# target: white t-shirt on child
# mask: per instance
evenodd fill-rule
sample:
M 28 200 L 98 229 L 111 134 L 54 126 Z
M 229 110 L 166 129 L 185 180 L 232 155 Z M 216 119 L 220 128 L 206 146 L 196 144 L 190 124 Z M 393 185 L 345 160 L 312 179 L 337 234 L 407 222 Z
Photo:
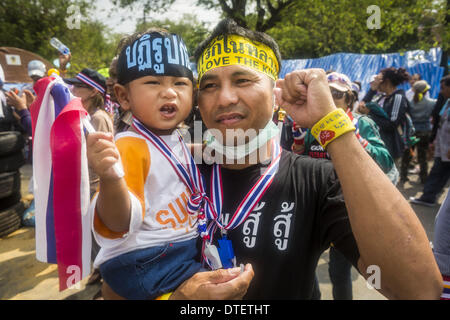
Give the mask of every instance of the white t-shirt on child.
M 106 261 L 125 253 L 140 249 L 156 246 L 161 246 L 169 243 L 185 241 L 197 237 L 197 215 L 190 215 L 187 211 L 187 203 L 190 196 L 190 191 L 180 179 L 165 157 L 148 141 L 140 134 L 129 131 L 116 135 L 116 144 L 120 154 L 131 202 L 131 216 L 129 229 L 128 233 L 119 233 L 109 230 L 103 223 L 95 211 L 98 193 L 93 198 L 89 209 L 92 217 L 92 228 L 95 239 L 101 248 L 94 262 L 95 269 Z M 172 150 L 180 150 L 180 142 L 175 131 L 172 135 L 160 136 Z

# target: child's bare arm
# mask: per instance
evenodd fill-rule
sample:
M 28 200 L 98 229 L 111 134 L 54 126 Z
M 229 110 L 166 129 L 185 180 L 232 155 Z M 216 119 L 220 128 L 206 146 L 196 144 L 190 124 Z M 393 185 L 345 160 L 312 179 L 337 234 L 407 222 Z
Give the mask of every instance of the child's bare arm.
M 118 178 L 112 167 L 119 159 L 119 153 L 115 145 L 113 136 L 110 133 L 97 132 L 88 134 L 87 141 L 87 152 L 89 165 L 100 178 L 100 184 L 99 195 L 97 200 L 96 209 L 99 217 L 105 226 L 112 231 L 117 232 L 124 232 L 128 231 L 131 213 L 131 206 L 127 186 L 124 178 Z

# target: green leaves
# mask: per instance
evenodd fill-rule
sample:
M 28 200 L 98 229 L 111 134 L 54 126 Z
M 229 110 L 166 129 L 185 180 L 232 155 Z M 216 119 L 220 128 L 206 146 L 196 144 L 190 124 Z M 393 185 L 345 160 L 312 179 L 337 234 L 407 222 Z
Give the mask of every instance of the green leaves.
M 445 12 L 444 2 L 429 0 L 411 0 L 407 1 L 393 0 L 360 0 L 356 2 L 348 0 L 336 0 L 322 1 L 305 0 L 297 2 L 288 12 L 283 12 L 282 20 L 266 32 L 271 35 L 277 40 L 284 58 L 311 58 L 339 52 L 370 53 L 377 53 L 416 49 L 427 49 L 438 44 L 445 49 L 448 45 L 448 41 L 438 41 L 439 36 L 443 37 L 448 36 L 449 31 L 442 30 L 445 23 Z M 375 3 L 380 9 L 380 28 L 371 30 L 366 24 L 371 15 L 367 12 L 367 8 Z M 426 28 L 430 18 L 436 26 Z
M 446 8 L 446 0 L 329 0 L 325 1 L 307 0 L 300 1 L 278 0 L 259 1 L 255 0 L 226 1 L 198 0 L 198 4 L 211 8 L 222 9 L 225 16 L 234 18 L 244 7 L 245 17 L 245 22 L 239 24 L 271 34 L 278 42 L 284 58 L 297 58 L 316 57 L 338 52 L 376 53 L 415 49 L 428 49 L 437 44 L 445 49 L 448 47 L 450 30 L 446 25 L 445 16 L 450 8 Z M 380 29 L 368 29 L 368 19 L 374 14 L 367 12 L 368 6 L 376 5 L 380 13 L 379 19 Z M 258 23 L 258 10 L 265 10 L 264 21 Z M 227 10 L 223 10 L 223 3 L 227 3 Z
M 448 0 L 331 0 L 324 1 L 307 0 L 197 0 L 197 4 L 207 8 L 222 11 L 224 17 L 233 17 L 250 28 L 266 32 L 275 38 L 279 44 L 283 58 L 312 58 L 339 52 L 372 53 L 394 52 L 415 49 L 428 49 L 434 46 L 441 46 L 444 50 L 448 49 L 450 41 L 450 29 L 447 24 L 450 14 L 450 8 L 446 7 Z M 72 50 L 72 66 L 69 72 L 75 73 L 85 66 L 96 69 L 108 66 L 115 53 L 116 46 L 121 36 L 112 34 L 104 24 L 95 20 L 92 11 L 95 0 L 9 0 L 0 2 L 0 33 L 3 46 L 19 47 L 36 53 L 51 61 L 58 57 L 58 52 L 48 44 L 51 37 L 57 37 Z M 185 41 L 191 54 L 195 48 L 208 34 L 208 28 L 193 14 L 187 14 L 177 22 L 169 19 L 154 21 L 148 19 L 151 12 L 167 11 L 175 0 L 111 0 L 119 8 L 143 8 L 143 18 L 136 28 L 141 31 L 150 26 L 163 27 L 181 35 Z M 72 5 L 78 6 L 82 19 L 79 29 L 68 29 L 66 19 L 68 15 L 67 8 Z M 372 5 L 378 6 L 380 14 L 380 29 L 369 29 L 368 20 L 373 13 L 368 13 L 367 8 Z
M 49 43 L 51 37 L 56 37 L 70 48 L 72 55 L 71 67 L 69 71 L 69 75 L 75 74 L 85 67 L 96 69 L 109 66 L 111 60 L 114 54 L 116 44 L 108 40 L 108 30 L 102 23 L 87 19 L 92 8 L 92 2 L 87 0 L 17 0 L 0 2 L 0 33 L 3 46 L 9 46 L 21 48 L 38 54 L 50 61 L 57 59 L 59 54 Z M 80 29 L 70 29 L 67 24 L 69 6 L 76 6 L 80 13 Z
M 183 39 L 188 49 L 189 54 L 193 55 L 194 51 L 198 44 L 202 41 L 207 37 L 208 31 L 204 23 L 200 22 L 195 15 L 191 14 L 184 14 L 179 22 L 174 22 L 169 19 L 159 20 L 154 20 L 145 24 L 143 23 L 137 25 L 136 28 L 137 31 L 144 31 L 151 27 L 162 27 L 168 30 L 181 36 Z

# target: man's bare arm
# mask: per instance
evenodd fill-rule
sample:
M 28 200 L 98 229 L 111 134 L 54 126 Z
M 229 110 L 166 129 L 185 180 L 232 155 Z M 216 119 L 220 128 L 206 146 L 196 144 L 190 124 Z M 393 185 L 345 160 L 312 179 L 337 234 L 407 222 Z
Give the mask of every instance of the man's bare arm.
M 359 270 L 364 276 L 368 265 L 379 266 L 381 274 L 381 291 L 390 298 L 409 299 L 438 299 L 444 286 L 425 232 L 414 212 L 408 203 L 358 142 L 353 132 L 348 132 L 331 142 L 327 149 L 331 157 L 341 184 L 350 222 L 360 253 Z M 278 102 L 299 125 L 310 128 L 328 114 L 336 109 L 328 85 L 324 69 L 308 69 L 293 72 L 285 76 L 285 79 L 277 81 L 276 97 Z
M 370 264 L 380 267 L 380 292 L 389 298 L 396 299 L 438 299 L 442 291 L 442 281 L 426 234 L 419 220 L 409 204 L 372 159 L 361 147 L 354 134 L 350 133 L 337 139 L 329 145 L 328 150 L 341 184 L 353 233 L 355 237 L 360 253 L 359 270 L 364 277 L 371 276 L 365 272 Z

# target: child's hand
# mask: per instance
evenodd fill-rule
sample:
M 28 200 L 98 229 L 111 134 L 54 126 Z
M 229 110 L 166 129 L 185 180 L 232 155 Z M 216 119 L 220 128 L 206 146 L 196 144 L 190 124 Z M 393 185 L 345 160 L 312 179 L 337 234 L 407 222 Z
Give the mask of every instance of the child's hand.
M 119 178 L 113 169 L 113 165 L 119 161 L 119 153 L 114 142 L 114 136 L 110 133 L 98 132 L 88 134 L 87 139 L 87 150 L 88 164 L 94 171 L 102 180 L 116 180 Z

